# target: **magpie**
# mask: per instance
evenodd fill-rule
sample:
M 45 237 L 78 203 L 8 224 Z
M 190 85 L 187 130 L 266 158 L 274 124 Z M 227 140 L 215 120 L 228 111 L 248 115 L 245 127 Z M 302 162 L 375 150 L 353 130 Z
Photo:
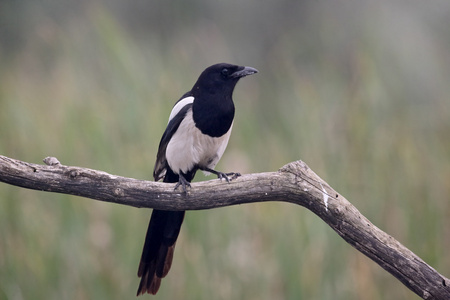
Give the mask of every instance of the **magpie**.
M 221 63 L 210 66 L 203 71 L 191 90 L 183 95 L 175 104 L 170 114 L 168 124 L 162 136 L 159 146 L 153 173 L 155 181 L 163 180 L 168 183 L 175 183 L 175 190 L 180 187 L 185 194 L 190 183 L 198 170 L 214 174 L 220 179 L 224 179 L 228 182 L 241 175 L 237 173 L 225 173 L 214 170 L 214 168 L 224 153 L 232 130 L 235 108 L 232 98 L 233 91 L 240 78 L 257 73 L 256 69 L 250 67 Z M 138 275 L 141 279 L 136 296 L 147 293 L 157 294 L 161 281 L 167 274 L 171 266 L 173 257 L 175 244 L 185 215 L 185 211 L 173 211 L 153 210 L 147 232 L 138 271 Z

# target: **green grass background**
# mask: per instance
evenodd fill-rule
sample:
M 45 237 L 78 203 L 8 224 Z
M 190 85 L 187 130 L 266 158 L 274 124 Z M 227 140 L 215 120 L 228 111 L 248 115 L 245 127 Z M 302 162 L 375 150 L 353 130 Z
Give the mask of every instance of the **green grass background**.
M 301 159 L 380 228 L 393 236 L 440 272 L 450 277 L 450 34 L 450 4 L 446 1 L 282 1 L 178 1 L 54 1 L 1 1 L 0 6 L 0 154 L 38 164 L 46 156 L 56 156 L 63 164 L 87 167 L 134 178 L 150 180 L 159 140 L 174 102 L 192 86 L 200 72 L 209 65 L 223 61 L 256 67 L 261 72 L 239 82 L 234 95 L 237 112 L 232 137 L 218 169 L 225 171 L 255 172 L 274 171 L 289 162 Z M 177 245 L 173 267 L 155 299 L 419 299 L 384 270 L 344 242 L 317 217 L 306 209 L 285 203 L 263 203 L 188 213 Z M 137 269 L 150 211 L 70 196 L 26 190 L 0 183 L 0 299 L 133 299 L 138 285 Z M 209 179 L 200 175 L 197 180 Z

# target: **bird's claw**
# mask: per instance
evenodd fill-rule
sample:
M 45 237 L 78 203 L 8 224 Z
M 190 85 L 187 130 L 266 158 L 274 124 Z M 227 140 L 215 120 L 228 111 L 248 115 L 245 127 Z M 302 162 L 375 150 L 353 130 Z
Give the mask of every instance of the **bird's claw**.
M 240 173 L 236 173 L 234 172 L 228 173 L 218 172 L 218 179 L 221 179 L 219 180 L 225 179 L 228 183 L 233 180 L 237 178 L 242 175 Z M 232 177 L 229 177 L 230 176 Z
M 176 184 L 174 188 L 174 190 L 177 190 L 178 187 L 181 186 L 184 193 L 187 193 L 187 187 L 189 187 L 190 189 L 191 185 L 190 182 L 185 179 L 182 175 L 179 176 L 179 180 Z

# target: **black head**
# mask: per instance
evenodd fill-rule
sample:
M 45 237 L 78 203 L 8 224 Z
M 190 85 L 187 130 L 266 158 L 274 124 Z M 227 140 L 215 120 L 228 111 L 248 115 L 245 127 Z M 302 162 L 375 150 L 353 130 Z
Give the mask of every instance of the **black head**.
M 237 82 L 240 78 L 259 72 L 254 68 L 221 63 L 209 67 L 203 71 L 190 93 L 195 99 L 193 103 L 193 116 L 196 127 L 200 129 L 204 134 L 215 137 L 220 137 L 228 131 L 233 121 L 235 109 L 232 99 L 232 93 Z
M 191 92 L 200 91 L 213 93 L 222 92 L 220 93 L 227 92 L 232 93 L 235 86 L 239 79 L 246 76 L 254 74 L 258 72 L 256 69 L 249 67 L 235 65 L 224 63 L 220 63 L 211 66 L 205 69 L 201 74 L 193 88 Z

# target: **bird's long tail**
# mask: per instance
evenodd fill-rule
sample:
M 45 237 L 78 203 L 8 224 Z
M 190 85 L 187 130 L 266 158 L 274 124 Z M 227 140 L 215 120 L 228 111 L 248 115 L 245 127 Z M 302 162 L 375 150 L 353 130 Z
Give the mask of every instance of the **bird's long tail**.
M 173 255 L 176 242 L 184 217 L 186 211 L 171 211 L 153 210 L 146 235 L 144 246 L 138 270 L 138 275 L 141 279 L 136 296 L 147 293 L 156 294 L 160 286 L 161 279 L 165 277 L 169 271 L 172 263 Z M 163 182 L 178 182 L 179 176 L 168 170 Z M 193 176 L 189 176 L 188 181 L 191 181 Z
M 171 267 L 175 245 L 183 220 L 185 211 L 169 211 L 153 210 L 146 236 L 145 242 L 138 270 L 138 275 L 141 279 L 137 293 L 137 295 L 148 293 L 152 294 L 156 294 L 160 285 L 161 279 L 166 276 Z

